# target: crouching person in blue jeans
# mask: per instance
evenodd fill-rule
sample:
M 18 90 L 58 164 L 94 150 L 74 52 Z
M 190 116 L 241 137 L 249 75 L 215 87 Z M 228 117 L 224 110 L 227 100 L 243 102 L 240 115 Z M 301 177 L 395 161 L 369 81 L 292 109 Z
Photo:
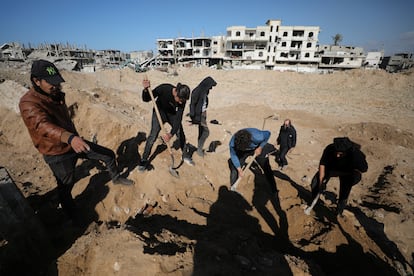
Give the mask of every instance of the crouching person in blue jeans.
M 229 143 L 230 157 L 228 161 L 230 172 L 230 181 L 231 187 L 234 185 L 238 178 L 243 177 L 244 172 L 242 167 L 246 164 L 246 159 L 250 156 L 256 155 L 256 160 L 257 162 L 263 170 L 264 174 L 269 185 L 272 194 L 277 193 L 276 183 L 273 172 L 270 165 L 269 160 L 266 156 L 267 153 L 263 149 L 268 142 L 271 134 L 270 131 L 264 130 L 260 130 L 256 128 L 244 128 L 236 132 L 231 138 Z

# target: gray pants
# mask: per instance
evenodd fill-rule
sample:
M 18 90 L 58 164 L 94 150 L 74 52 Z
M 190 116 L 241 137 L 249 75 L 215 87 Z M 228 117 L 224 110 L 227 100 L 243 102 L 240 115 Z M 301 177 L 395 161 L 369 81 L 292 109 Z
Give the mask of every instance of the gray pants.
M 200 123 L 198 127 L 198 151 L 202 153 L 203 149 L 205 142 L 209 135 L 209 130 L 207 124 L 207 116 L 206 112 L 203 112 L 201 115 L 201 119 Z

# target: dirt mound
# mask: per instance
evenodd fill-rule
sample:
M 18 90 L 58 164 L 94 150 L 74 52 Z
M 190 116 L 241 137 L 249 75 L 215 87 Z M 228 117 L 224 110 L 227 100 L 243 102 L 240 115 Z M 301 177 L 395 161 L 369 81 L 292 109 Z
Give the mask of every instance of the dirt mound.
M 127 69 L 87 73 L 62 71 L 67 102 L 75 113 L 74 121 L 81 136 L 115 150 L 120 167 L 137 184 L 132 187 L 113 186 L 102 164 L 88 161 L 79 161 L 77 169 L 79 180 L 73 190 L 74 199 L 82 208 L 86 223 L 85 227 L 72 227 L 63 215 L 57 197 L 55 181 L 49 169 L 33 146 L 16 108 L 28 77 L 27 67 L 1 70 L 0 94 L 3 99 L 0 104 L 0 166 L 5 166 L 49 233 L 56 251 L 52 260 L 45 260 L 51 273 L 66 275 L 114 275 L 206 275 L 219 274 L 242 275 L 351 275 L 412 275 L 414 239 L 413 181 L 414 143 L 412 124 L 414 101 L 414 80 L 410 74 L 389 74 L 383 71 L 355 70 L 330 74 L 302 74 L 290 72 L 243 70 L 226 71 L 203 68 L 177 68 L 163 72 L 155 70 L 146 73 L 154 87 L 162 83 L 186 83 L 193 89 L 205 76 L 211 76 L 219 83 L 210 93 L 208 120 L 216 120 L 219 124 L 209 124 L 210 134 L 207 144 L 214 145 L 204 158 L 194 155 L 195 167 L 182 164 L 178 169 L 180 178 L 169 175 L 170 156 L 161 144 L 154 146 L 153 169 L 141 174 L 135 169 L 149 132 L 152 105 L 141 101 L 141 82 L 144 74 Z M 290 118 L 298 132 L 297 146 L 288 156 L 289 165 L 286 170 L 278 171 L 273 155 L 269 158 L 277 183 L 278 195 L 271 196 L 268 185 L 260 171 L 248 172 L 240 185 L 237 193 L 229 191 L 228 144 L 232 134 L 244 126 L 268 129 L 272 134 L 270 142 L 274 143 L 284 118 Z M 354 187 L 343 217 L 335 216 L 338 181 L 333 178 L 310 217 L 303 212 L 310 199 L 310 180 L 316 171 L 323 148 L 336 136 L 347 136 L 360 145 L 367 158 L 369 169 L 359 184 Z M 184 123 L 184 128 L 188 143 L 197 145 L 197 127 Z M 174 149 L 175 160 L 180 160 L 181 151 Z

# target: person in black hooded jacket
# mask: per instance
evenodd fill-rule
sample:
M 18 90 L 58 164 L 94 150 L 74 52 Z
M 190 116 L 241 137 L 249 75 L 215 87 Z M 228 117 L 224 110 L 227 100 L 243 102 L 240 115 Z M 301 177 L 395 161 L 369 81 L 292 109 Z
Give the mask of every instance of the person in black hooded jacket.
M 206 140 L 209 135 L 209 130 L 207 124 L 207 109 L 209 101 L 208 98 L 208 94 L 212 87 L 216 86 L 216 81 L 212 77 L 208 76 L 202 80 L 198 86 L 192 91 L 190 107 L 190 116 L 192 123 L 198 125 L 198 139 L 197 154 L 204 157 L 204 152 L 203 147 Z
M 352 188 L 355 185 L 361 181 L 362 174 L 368 171 L 368 165 L 365 154 L 360 150 L 361 146 L 353 142 L 347 137 L 337 137 L 333 139 L 333 143 L 326 146 L 321 157 L 318 171 L 314 176 L 311 183 L 312 195 L 312 202 L 318 195 L 318 194 L 324 191 L 330 178 L 335 177 L 339 177 L 339 196 L 337 204 L 337 214 L 341 215 L 345 207 Z
M 171 128 L 169 132 L 162 135 L 162 138 L 167 144 L 173 136 L 177 135 L 179 144 L 182 151 L 182 160 L 189 165 L 194 166 L 186 139 L 182 124 L 182 118 L 186 103 L 190 96 L 190 89 L 187 85 L 179 83 L 175 86 L 171 84 L 165 83 L 159 85 L 153 89 L 152 93 L 162 121 L 162 123 L 166 123 L 170 124 Z M 154 107 L 151 122 L 151 129 L 145 145 L 144 151 L 142 155 L 140 165 L 138 165 L 138 171 L 142 172 L 148 169 L 150 164 L 149 158 L 151 153 L 152 148 L 161 130 L 161 128 Z M 145 102 L 151 102 L 151 98 L 149 89 L 151 85 L 150 81 L 146 79 L 143 80 L 142 100 Z

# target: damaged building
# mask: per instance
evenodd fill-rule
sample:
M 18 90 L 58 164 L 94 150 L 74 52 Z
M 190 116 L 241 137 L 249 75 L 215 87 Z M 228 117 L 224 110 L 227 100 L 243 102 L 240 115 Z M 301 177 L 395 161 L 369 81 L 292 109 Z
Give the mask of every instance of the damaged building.
M 320 68 L 341 69 L 353 69 L 361 67 L 365 59 L 364 50 L 360 47 L 347 46 L 335 45 L 321 45 L 319 48 L 319 52 L 321 59 L 319 66 Z
M 273 69 L 282 64 L 288 65 L 295 64 L 313 65 L 316 67 L 320 60 L 318 54 L 318 49 L 317 45 L 320 28 L 316 26 L 281 26 L 281 20 L 268 20 L 265 26 L 258 26 L 253 28 L 249 28 L 245 26 L 232 26 L 227 28 L 226 36 L 202 37 L 193 38 L 157 39 L 157 61 L 159 65 L 170 65 L 178 62 L 210 66 L 214 65 L 225 66 L 236 68 L 241 67 L 246 68 L 265 69 Z
M 21 46 L 17 43 L 11 43 L 3 44 L 0 49 L 0 61 L 22 61 L 42 58 L 55 62 L 66 63 L 65 67 L 71 67 L 75 70 L 90 72 L 107 68 L 122 68 L 126 66 L 132 68 L 137 72 L 142 72 L 155 67 L 166 67 L 176 64 L 187 67 L 198 66 L 205 66 L 219 68 L 226 68 L 263 69 L 284 71 L 313 72 L 324 70 L 339 70 L 360 68 L 385 69 L 391 73 L 413 67 L 413 54 L 400 54 L 384 58 L 384 51 L 375 51 L 365 54 L 363 48 L 359 47 L 338 45 L 319 45 L 320 26 L 283 26 L 281 20 L 267 20 L 266 25 L 249 28 L 245 26 L 231 26 L 226 29 L 226 35 L 214 36 L 183 37 L 162 39 L 156 39 L 156 54 L 151 51 L 134 51 L 127 54 L 115 49 L 101 50 L 92 50 L 85 47 L 79 47 L 67 44 L 42 44 L 35 48 Z
M 388 72 L 393 73 L 409 69 L 413 67 L 414 67 L 414 54 L 412 53 L 397 53 L 391 56 L 385 57 L 380 65 L 380 68 L 384 69 Z
M 6 43 L 0 46 L 0 60 L 3 61 L 23 61 L 26 59 L 26 55 L 23 50 L 19 43 L 13 42 L 11 43 Z
M 65 44 L 60 43 L 54 44 L 45 43 L 32 48 L 31 44 L 27 47 L 21 45 L 17 43 L 8 43 L 2 45 L 0 49 L 0 60 L 5 61 L 18 61 L 23 62 L 27 60 L 44 59 L 54 62 L 59 63 L 64 67 L 71 70 L 86 71 L 95 71 L 96 68 L 116 67 L 128 59 L 128 54 L 123 53 L 119 50 L 93 50 L 86 47 L 78 47 L 67 43 Z

